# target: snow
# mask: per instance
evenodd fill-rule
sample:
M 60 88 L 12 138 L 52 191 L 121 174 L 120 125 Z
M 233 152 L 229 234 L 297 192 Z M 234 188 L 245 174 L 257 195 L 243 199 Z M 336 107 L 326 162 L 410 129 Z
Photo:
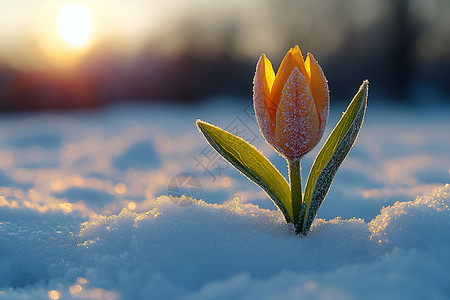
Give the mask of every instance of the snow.
M 448 299 L 450 295 L 450 241 L 449 174 L 450 170 L 449 107 L 403 109 L 369 102 L 366 119 L 357 142 L 339 171 L 307 238 L 297 236 L 265 194 L 212 153 L 195 127 L 195 119 L 200 118 L 236 132 L 250 140 L 269 157 L 286 177 L 287 171 L 284 161 L 261 139 L 255 120 L 250 116 L 252 107 L 226 98 L 193 107 L 139 106 L 117 106 L 94 112 L 3 114 L 0 119 L 0 242 L 0 299 L 276 299 L 292 297 L 302 299 Z M 325 135 L 329 133 L 345 107 L 332 107 Z M 318 148 L 305 157 L 302 169 L 304 180 Z M 197 196 L 199 200 L 171 198 L 167 195 L 175 191 Z

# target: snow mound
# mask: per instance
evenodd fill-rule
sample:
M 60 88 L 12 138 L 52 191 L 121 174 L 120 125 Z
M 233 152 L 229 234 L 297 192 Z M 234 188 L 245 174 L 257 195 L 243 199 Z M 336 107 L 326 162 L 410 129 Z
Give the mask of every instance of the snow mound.
M 150 294 L 153 299 L 228 299 L 232 298 L 251 299 L 272 299 L 276 297 L 293 297 L 301 299 L 354 299 L 363 298 L 374 299 L 423 298 L 448 299 L 450 235 L 448 184 L 430 194 L 408 202 L 400 202 L 382 209 L 379 215 L 367 223 L 361 219 L 344 220 L 337 218 L 330 220 L 317 219 L 307 237 L 295 236 L 293 227 L 286 224 L 278 211 L 265 210 L 253 205 L 239 203 L 238 198 L 224 204 L 210 204 L 195 199 L 190 206 L 177 206 L 169 196 L 160 196 L 151 211 L 139 213 L 124 209 L 117 215 L 104 216 L 100 215 L 80 225 L 80 218 L 60 211 L 49 211 L 42 213 L 26 208 L 1 207 L 0 238 L 2 242 L 0 249 L 0 299 L 26 299 L 31 295 L 36 299 L 60 298 L 103 299 L 147 299 Z M 28 220 L 21 223 L 11 222 L 7 220 Z
M 159 197 L 153 210 L 137 214 L 125 208 L 119 215 L 101 216 L 81 224 L 79 232 L 50 242 L 48 249 L 39 249 L 47 259 L 53 258 L 52 268 L 46 268 L 45 258 L 33 256 L 27 262 L 28 273 L 33 269 L 37 272 L 47 270 L 46 282 L 34 282 L 36 293 L 46 300 L 49 296 L 47 292 L 56 291 L 64 298 L 92 298 L 96 295 L 105 299 L 147 299 L 149 294 L 154 299 L 170 298 L 175 299 L 269 299 L 277 297 L 332 299 L 384 298 L 389 299 L 430 297 L 444 300 L 448 295 L 450 241 L 448 184 L 428 195 L 409 202 L 398 203 L 382 209 L 381 213 L 368 223 L 360 219 L 343 220 L 339 218 L 327 221 L 319 219 L 315 222 L 309 235 L 305 238 L 295 235 L 292 226 L 286 225 L 280 212 L 261 209 L 252 205 L 239 203 L 237 199 L 222 205 L 206 203 L 199 200 L 186 207 L 176 206 L 167 195 Z M 9 299 L 20 298 L 21 289 L 4 291 Z M 24 243 L 20 245 L 24 253 L 34 253 L 34 244 Z M 9 272 L 10 283 L 21 281 L 23 274 Z M 39 229 L 48 233 L 55 228 L 48 227 Z M 50 286 L 51 290 L 45 291 L 42 286 Z M 7 252 L 2 243 L 2 254 Z M 44 238 L 44 232 L 37 238 Z
M 398 247 L 424 249 L 429 249 L 441 244 L 446 245 L 450 245 L 450 214 L 449 201 L 447 197 L 447 192 L 449 189 L 449 184 L 444 185 L 446 186 L 437 189 L 432 194 L 419 197 L 415 201 L 401 202 L 397 202 L 392 206 L 383 208 L 378 216 L 368 224 L 372 232 L 371 238 L 378 239 L 378 243 L 384 243 L 392 247 Z

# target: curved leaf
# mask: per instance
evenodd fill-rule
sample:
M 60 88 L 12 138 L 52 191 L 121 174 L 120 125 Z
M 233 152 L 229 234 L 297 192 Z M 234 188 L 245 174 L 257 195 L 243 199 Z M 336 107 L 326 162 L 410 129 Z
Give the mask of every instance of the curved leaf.
M 220 128 L 197 119 L 196 123 L 200 131 L 204 136 L 208 142 L 217 152 L 237 169 L 264 190 L 274 202 L 284 215 L 287 222 L 292 222 L 292 214 L 290 190 L 289 186 L 286 180 L 265 156 L 264 156 L 253 146 L 244 140 Z
M 328 191 L 338 169 L 346 157 L 355 142 L 363 122 L 367 105 L 368 87 L 368 82 L 366 79 L 362 85 L 338 123 L 330 135 L 316 158 L 309 175 L 305 189 L 303 214 L 304 220 L 301 233 L 306 234 L 309 230 L 311 225 Z

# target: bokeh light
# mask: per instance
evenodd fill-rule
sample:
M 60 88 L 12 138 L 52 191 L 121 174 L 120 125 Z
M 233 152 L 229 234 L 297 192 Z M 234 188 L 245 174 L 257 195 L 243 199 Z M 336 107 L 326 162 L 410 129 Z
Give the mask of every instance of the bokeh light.
M 78 3 L 68 3 L 62 7 L 58 15 L 57 22 L 58 31 L 61 37 L 65 42 L 71 46 L 76 47 L 81 47 L 86 44 L 88 40 L 92 30 L 92 21 L 91 16 L 87 10 L 83 6 Z

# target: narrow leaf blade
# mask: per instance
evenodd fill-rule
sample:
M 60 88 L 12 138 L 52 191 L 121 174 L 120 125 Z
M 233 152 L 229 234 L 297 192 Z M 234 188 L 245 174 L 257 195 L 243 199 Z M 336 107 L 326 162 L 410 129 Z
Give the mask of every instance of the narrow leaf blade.
M 330 135 L 316 158 L 309 175 L 305 189 L 304 202 L 305 206 L 303 228 L 302 233 L 305 234 L 309 231 L 311 224 L 318 212 L 319 208 L 327 194 L 337 171 L 349 152 L 355 142 L 363 122 L 367 105 L 368 87 L 368 81 L 365 80 L 338 123 Z
M 244 140 L 220 128 L 197 119 L 196 123 L 200 131 L 208 142 L 220 155 L 234 166 L 238 170 L 263 189 L 267 193 L 284 215 L 288 224 L 292 219 L 292 214 L 290 190 L 289 185 L 286 180 L 265 156 L 264 156 L 253 146 Z

